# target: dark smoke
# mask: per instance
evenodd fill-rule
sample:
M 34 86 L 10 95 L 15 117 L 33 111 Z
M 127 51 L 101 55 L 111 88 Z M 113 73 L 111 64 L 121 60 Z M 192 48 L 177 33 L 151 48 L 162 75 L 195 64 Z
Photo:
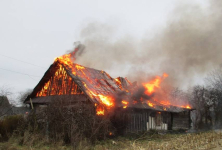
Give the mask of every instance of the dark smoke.
M 75 47 L 74 50 L 70 51 L 68 51 L 66 52 L 71 54 L 71 57 L 73 61 L 77 61 L 77 57 L 78 58 L 83 54 L 85 49 L 85 45 L 84 45 L 79 42 L 74 42 Z
M 178 6 L 169 18 L 167 25 L 164 30 L 158 31 L 157 35 L 151 39 L 146 38 L 139 40 L 129 36 L 123 37 L 115 40 L 115 28 L 108 25 L 107 24 L 95 23 L 88 24 L 80 33 L 80 38 L 86 47 L 86 51 L 77 61 L 77 63 L 90 67 L 104 70 L 111 74 L 113 77 L 121 75 L 129 77 L 130 80 L 137 81 L 147 81 L 150 76 L 155 75 L 159 75 L 165 72 L 169 74 L 169 76 L 166 80 L 169 85 L 179 87 L 182 85 L 191 85 L 195 79 L 202 77 L 205 73 L 210 71 L 213 68 L 219 66 L 222 62 L 222 6 L 222 1 L 216 0 L 211 0 L 209 8 L 202 8 L 198 6 Z
M 115 100 L 115 104 L 118 106 L 122 106 L 122 102 L 121 104 L 122 100 L 129 101 L 127 102 L 131 103 L 131 100 L 127 99 L 126 100 L 127 94 L 125 91 L 121 91 L 121 92 L 114 93 L 116 94 L 114 95 L 113 96 Z
M 150 100 L 154 95 L 153 94 L 149 96 L 150 95 L 145 94 L 146 89 L 142 86 L 140 86 L 140 88 L 139 86 L 137 90 L 133 92 L 133 96 L 132 94 L 133 99 L 137 100 L 137 102 L 140 102 L 138 100 L 142 99 L 141 98 L 146 100 Z
M 129 93 L 128 93 L 124 91 L 118 92 L 114 94 L 116 95 L 113 95 L 113 96 L 115 100 L 115 104 L 118 106 L 122 106 L 122 100 L 129 102 L 129 105 L 132 105 L 135 101 L 138 105 L 138 103 L 145 102 L 147 100 L 149 100 L 153 98 L 154 94 L 150 95 L 145 94 L 146 89 L 142 86 L 140 86 L 138 87 L 130 93 L 133 94 L 129 96 Z M 140 100 L 143 99 L 143 101 Z

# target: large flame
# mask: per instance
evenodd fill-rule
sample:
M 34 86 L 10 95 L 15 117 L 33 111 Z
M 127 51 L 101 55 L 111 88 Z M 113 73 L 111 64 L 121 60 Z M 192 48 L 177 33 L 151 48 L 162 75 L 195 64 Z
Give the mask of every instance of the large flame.
M 151 101 L 149 99 L 147 102 L 148 106 L 155 108 L 156 104 L 157 105 L 165 106 L 164 107 L 165 112 L 168 109 L 166 108 L 172 106 L 179 107 L 189 109 L 191 109 L 191 106 L 189 104 L 183 105 L 179 105 L 174 102 L 172 102 L 168 99 L 167 94 L 163 92 L 161 84 L 164 80 L 164 79 L 168 77 L 168 74 L 165 73 L 161 76 L 157 76 L 152 80 L 148 82 L 142 84 L 145 89 L 145 94 L 152 96 Z M 153 94 L 155 95 L 152 95 Z
M 168 77 L 168 74 L 164 73 L 162 77 L 158 76 L 157 76 L 152 80 L 146 83 L 142 83 L 142 84 L 145 88 L 146 89 L 145 93 L 148 95 L 150 95 L 155 92 L 155 89 L 160 88 L 160 85 L 163 80 L 167 77 Z

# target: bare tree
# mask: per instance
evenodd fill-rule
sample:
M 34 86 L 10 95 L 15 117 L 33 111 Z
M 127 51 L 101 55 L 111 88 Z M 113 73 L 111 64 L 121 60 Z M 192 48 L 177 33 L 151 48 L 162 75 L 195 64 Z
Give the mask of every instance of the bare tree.
M 218 67 L 220 68 L 217 68 L 211 71 L 205 79 L 208 86 L 211 88 L 215 89 L 220 90 L 222 91 L 222 67 Z
M 207 92 L 207 90 L 202 86 L 194 86 L 191 94 L 191 100 L 193 105 L 195 109 L 195 117 L 193 117 L 193 121 L 195 129 L 203 128 L 204 126 L 204 120 L 205 118 L 205 123 L 207 122 L 206 117 L 208 113 L 207 113 L 209 110 L 207 100 L 205 96 Z
M 12 94 L 11 89 L 11 88 L 5 85 L 4 85 L 0 87 L 0 96 L 6 96 L 6 97 Z
M 220 68 L 215 69 L 209 73 L 207 77 L 206 78 L 206 82 L 209 87 L 209 99 L 211 103 L 211 107 L 213 113 L 214 112 L 215 119 L 215 123 L 216 127 L 218 127 L 222 125 L 222 116 L 221 118 L 222 112 L 222 79 L 222 67 L 218 67 Z
M 221 119 L 222 112 L 221 107 L 222 109 L 222 68 L 217 68 L 210 72 L 206 78 L 206 87 L 202 86 L 194 86 L 190 95 L 191 102 L 192 102 L 195 109 L 196 109 L 194 115 L 193 119 L 194 121 L 194 125 L 196 129 L 206 127 L 216 127 L 222 125 L 222 117 Z
M 32 91 L 32 89 L 27 89 L 26 91 L 20 92 L 19 93 L 18 97 L 17 97 L 19 104 L 19 105 L 24 106 L 26 106 L 26 104 L 24 104 L 25 99 L 29 96 L 27 95 L 30 95 Z
M 190 103 L 189 99 L 190 101 L 189 95 L 188 93 L 178 88 L 173 88 L 175 89 L 172 89 L 168 96 L 171 103 L 179 106 L 185 106 L 189 104 L 190 104 Z

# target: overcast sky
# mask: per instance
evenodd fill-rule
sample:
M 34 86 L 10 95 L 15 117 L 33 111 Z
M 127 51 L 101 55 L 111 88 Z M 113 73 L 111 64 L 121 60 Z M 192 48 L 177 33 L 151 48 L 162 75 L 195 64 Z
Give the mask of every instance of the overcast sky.
M 196 4 L 202 7 L 207 7 L 207 0 L 185 0 L 111 0 L 40 0 L 1 0 L 0 3 L 0 86 L 6 85 L 11 88 L 14 93 L 34 88 L 41 78 L 47 69 L 53 62 L 55 57 L 62 55 L 68 50 L 73 49 L 73 42 L 80 40 L 79 36 L 81 29 L 91 22 L 98 22 L 112 25 L 118 28 L 118 36 L 129 35 L 139 38 L 146 36 L 151 36 L 158 32 L 158 29 L 163 28 L 167 23 L 168 15 L 173 12 L 174 8 L 179 4 Z M 22 61 L 27 62 L 27 63 L 20 62 Z M 36 66 L 30 64 L 32 64 L 38 65 Z

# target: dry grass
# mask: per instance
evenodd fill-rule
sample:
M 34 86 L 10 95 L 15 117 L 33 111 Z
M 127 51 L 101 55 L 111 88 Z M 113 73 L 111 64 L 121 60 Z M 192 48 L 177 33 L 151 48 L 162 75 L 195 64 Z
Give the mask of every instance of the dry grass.
M 167 134 L 163 135 L 157 134 L 150 136 L 145 136 L 138 139 L 133 140 L 119 139 L 114 141 L 110 141 L 109 145 L 107 143 L 103 145 L 99 144 L 95 146 L 95 149 L 116 149 L 137 150 L 192 150 L 206 150 L 213 149 L 217 148 L 222 149 L 222 133 L 218 133 L 211 131 L 211 132 L 183 134 Z
M 209 132 L 198 133 L 182 134 L 161 134 L 143 135 L 138 138 L 134 139 L 127 138 L 123 137 L 119 137 L 119 138 L 102 141 L 97 142 L 95 146 L 93 146 L 87 145 L 87 143 L 83 141 L 77 149 L 86 150 L 90 149 L 99 150 L 105 150 L 110 149 L 117 150 L 121 149 L 130 150 L 191 150 L 189 149 L 196 150 L 207 150 L 212 149 L 217 150 L 222 149 L 222 132 L 216 132 L 213 131 Z M 62 143 L 50 144 L 52 143 L 42 142 L 42 144 L 34 143 L 36 144 L 28 144 L 21 146 L 19 146 L 19 140 L 10 140 L 9 142 L 5 143 L 0 143 L 0 149 L 9 150 L 36 150 L 40 149 L 47 150 L 70 150 L 73 148 L 70 146 L 65 146 L 64 147 Z

